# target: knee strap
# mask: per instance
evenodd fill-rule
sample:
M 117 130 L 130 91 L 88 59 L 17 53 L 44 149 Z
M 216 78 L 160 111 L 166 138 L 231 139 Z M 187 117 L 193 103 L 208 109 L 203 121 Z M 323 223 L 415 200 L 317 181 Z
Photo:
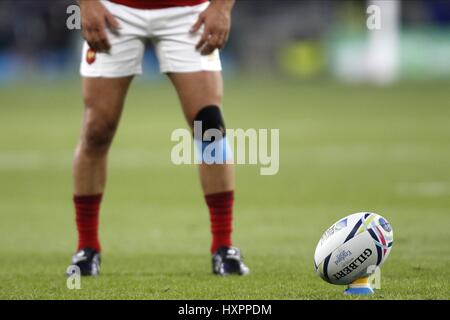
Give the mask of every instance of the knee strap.
M 218 106 L 212 105 L 203 108 L 199 111 L 194 120 L 194 126 L 196 122 L 201 122 L 202 128 L 202 137 L 208 129 L 215 129 L 220 130 L 225 136 L 225 124 L 222 115 L 221 111 Z
M 210 105 L 201 109 L 194 119 L 194 137 L 197 147 L 197 159 L 208 164 L 222 164 L 231 158 L 232 153 L 226 137 L 226 132 L 225 125 L 221 111 L 218 106 Z

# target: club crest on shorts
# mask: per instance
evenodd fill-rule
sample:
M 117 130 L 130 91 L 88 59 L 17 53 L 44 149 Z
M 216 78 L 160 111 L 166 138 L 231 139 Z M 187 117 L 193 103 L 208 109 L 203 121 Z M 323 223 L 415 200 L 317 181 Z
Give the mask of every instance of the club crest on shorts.
M 86 60 L 89 65 L 93 64 L 95 62 L 96 58 L 96 51 L 90 48 L 89 48 L 86 55 Z

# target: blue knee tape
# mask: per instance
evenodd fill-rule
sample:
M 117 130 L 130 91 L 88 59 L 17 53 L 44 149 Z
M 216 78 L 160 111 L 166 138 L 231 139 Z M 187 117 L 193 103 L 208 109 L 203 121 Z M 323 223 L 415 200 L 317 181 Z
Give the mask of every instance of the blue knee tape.
M 227 139 L 225 135 L 223 138 L 213 141 L 209 141 L 195 140 L 196 147 L 197 151 L 197 158 L 200 162 L 208 164 L 223 164 L 229 162 L 233 157 L 232 151 Z

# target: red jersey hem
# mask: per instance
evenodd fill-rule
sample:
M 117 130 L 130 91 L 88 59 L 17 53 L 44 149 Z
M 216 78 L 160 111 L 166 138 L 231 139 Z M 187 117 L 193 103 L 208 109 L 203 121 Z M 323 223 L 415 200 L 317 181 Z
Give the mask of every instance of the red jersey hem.
M 139 9 L 160 9 L 173 7 L 192 6 L 199 5 L 208 1 L 209 0 L 108 0 L 111 2 L 122 5 Z

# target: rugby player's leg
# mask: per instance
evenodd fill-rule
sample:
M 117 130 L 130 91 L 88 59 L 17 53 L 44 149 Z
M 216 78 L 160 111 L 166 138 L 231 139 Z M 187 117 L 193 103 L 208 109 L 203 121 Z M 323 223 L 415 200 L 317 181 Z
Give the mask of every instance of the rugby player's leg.
M 212 238 L 212 243 L 210 249 L 212 253 L 216 252 L 220 247 L 231 247 L 231 243 L 233 198 L 234 194 L 234 169 L 233 164 L 211 164 L 201 163 L 199 167 L 200 182 L 210 211 Z M 192 126 L 198 114 L 207 106 L 215 106 L 221 109 L 223 93 L 223 82 L 221 72 L 205 72 L 181 73 L 170 73 L 168 74 L 177 91 L 187 122 Z
M 93 78 L 83 77 L 84 113 L 80 138 L 76 149 L 73 167 L 74 193 L 74 202 L 76 210 L 76 218 L 78 233 L 78 250 L 89 248 L 100 253 L 100 245 L 98 237 L 98 220 L 100 203 L 106 183 L 107 163 L 107 155 L 119 122 L 128 88 L 133 77 L 113 78 Z
M 81 133 L 73 165 L 74 195 L 74 201 L 78 234 L 78 250 L 72 257 L 72 262 L 66 272 L 69 276 L 76 269 L 83 275 L 94 276 L 99 275 L 100 267 L 100 243 L 98 237 L 99 211 L 106 181 L 107 161 L 107 155 L 119 122 L 128 88 L 134 76 L 142 73 L 142 60 L 145 48 L 145 40 L 149 35 L 149 30 L 146 10 L 135 9 L 108 1 L 80 1 L 81 12 L 83 23 L 83 35 L 86 41 L 83 46 L 81 59 L 80 72 L 83 78 L 83 94 L 85 107 Z
M 223 84 L 221 72 L 213 72 L 203 71 L 205 72 L 181 73 L 169 73 L 168 75 L 175 87 L 181 103 L 185 117 L 189 125 L 192 127 L 196 117 L 202 109 L 208 106 L 216 106 L 221 109 L 223 93 Z M 205 195 L 231 191 L 234 191 L 234 169 L 232 164 L 208 164 L 202 163 L 199 167 L 201 185 Z
M 218 275 L 238 274 L 245 275 L 249 273 L 249 269 L 243 262 L 240 250 L 232 246 L 231 238 L 235 181 L 233 164 L 210 164 L 202 163 L 199 167 L 200 178 L 201 184 L 210 213 L 212 240 L 211 247 L 213 272 Z M 167 73 L 176 89 L 187 121 L 192 127 L 194 120 L 198 120 L 199 112 L 203 115 L 199 118 L 206 119 L 211 118 L 211 120 L 201 120 L 211 122 L 207 127 L 224 126 L 220 110 L 223 96 L 223 82 L 221 72 L 210 71 L 187 73 Z

